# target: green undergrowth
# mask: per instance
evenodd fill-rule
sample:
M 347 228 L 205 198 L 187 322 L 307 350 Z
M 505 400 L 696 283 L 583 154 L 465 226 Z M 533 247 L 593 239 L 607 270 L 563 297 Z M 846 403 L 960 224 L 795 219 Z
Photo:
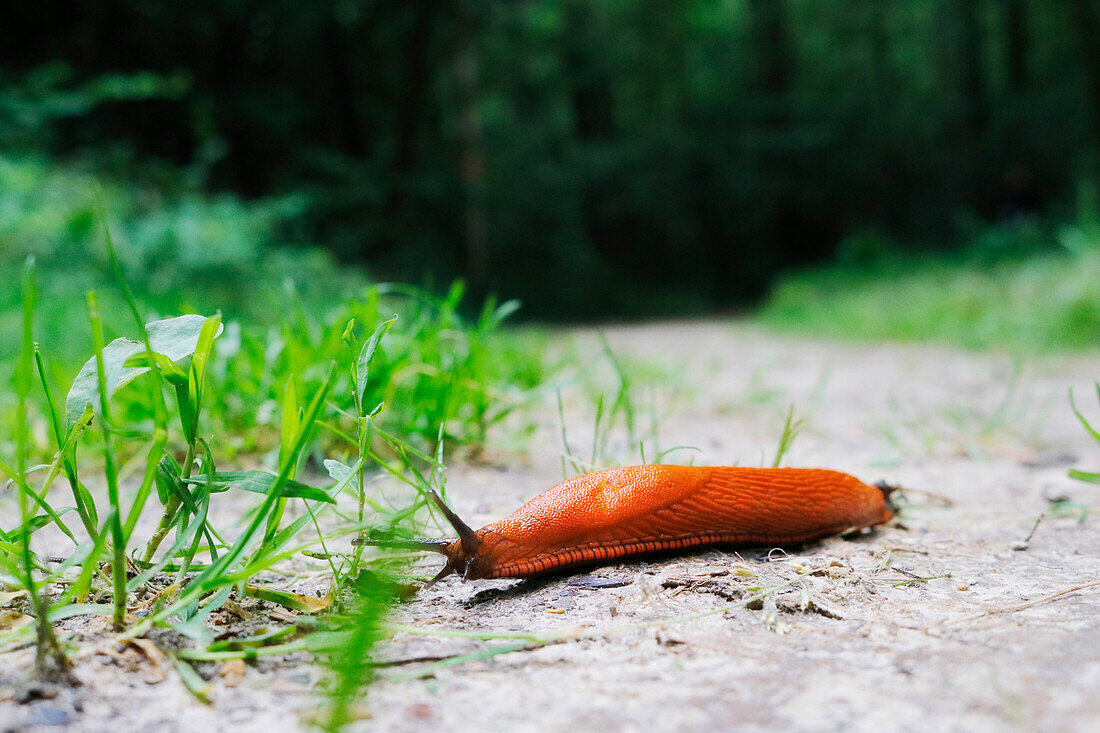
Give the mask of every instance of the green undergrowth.
M 1079 223 L 1048 232 L 1031 221 L 991 228 L 976 236 L 972 246 L 960 255 L 907 255 L 873 237 L 848 242 L 848 262 L 791 276 L 780 283 L 758 315 L 762 323 L 824 338 L 871 341 L 935 341 L 974 349 L 997 348 L 1026 354 L 1094 348 L 1100 343 L 1100 224 L 1094 216 L 1082 216 Z
M 127 307 L 116 287 L 101 235 L 103 212 L 110 212 L 116 236 L 123 245 L 117 255 L 150 319 L 180 313 L 222 310 L 245 323 L 274 324 L 294 304 L 316 313 L 350 295 L 367 280 L 353 268 L 340 268 L 318 249 L 280 247 L 295 240 L 294 224 L 305 203 L 295 195 L 246 202 L 232 195 L 205 195 L 176 176 L 131 176 L 119 180 L 103 174 L 103 161 L 58 163 L 41 157 L 0 153 L 0 269 L 15 274 L 28 254 L 38 260 L 40 301 L 36 316 L 37 336 L 50 345 L 52 358 L 63 363 L 83 361 L 92 348 L 88 329 L 75 327 L 74 308 L 91 288 L 100 290 L 100 307 L 108 336 L 119 335 L 130 325 Z M 20 314 L 18 277 L 0 281 L 0 361 L 12 359 L 18 351 Z
M 330 708 L 318 722 L 334 730 L 349 719 L 349 707 L 370 676 L 369 654 L 386 608 L 403 592 L 408 554 L 369 554 L 348 540 L 358 536 L 410 537 L 430 516 L 429 493 L 447 494 L 442 460 L 452 452 L 479 453 L 495 426 L 518 448 L 531 423 L 519 412 L 543 390 L 548 375 L 540 343 L 500 331 L 517 304 L 488 302 L 473 319 L 460 314 L 463 286 L 456 284 L 443 299 L 407 286 L 366 286 L 321 317 L 288 306 L 274 325 L 253 330 L 219 314 L 149 319 L 123 274 L 124 267 L 107 232 L 106 265 L 130 322 L 123 335 L 106 334 L 98 291 L 89 291 L 83 309 L 70 302 L 70 329 L 88 332 L 92 355 L 80 366 L 52 360 L 50 341 L 38 342 L 39 282 L 33 258 L 22 267 L 17 352 L 7 365 L 12 389 L 3 391 L 0 449 L 0 500 L 6 508 L 0 518 L 0 652 L 36 643 L 38 675 L 61 680 L 67 675 L 66 641 L 53 625 L 77 615 L 106 615 L 121 640 L 164 626 L 188 641 L 169 655 L 185 683 L 202 699 L 205 686 L 191 665 L 231 653 L 250 656 L 304 649 L 331 663 Z M 301 614 L 299 623 L 227 643 L 214 640 L 208 619 L 251 596 Z M 305 574 L 328 579 L 328 591 L 317 598 L 270 583 L 271 573 L 292 562 L 313 568 Z
M 365 386 L 364 402 L 386 405 L 375 423 L 423 451 L 431 452 L 440 438 L 450 448 L 476 454 L 485 446 L 489 430 L 510 421 L 512 429 L 496 438 L 505 448 L 522 449 L 531 425 L 516 414 L 537 398 L 552 369 L 543 356 L 543 339 L 537 332 L 503 332 L 501 326 L 516 304 L 487 302 L 478 317 L 468 319 L 459 313 L 463 287 L 457 283 L 444 299 L 404 286 L 366 286 L 356 296 L 339 301 L 322 317 L 297 308 L 269 327 L 250 325 L 227 317 L 203 374 L 212 396 L 203 411 L 208 432 L 217 436 L 221 460 L 252 462 L 270 459 L 278 444 L 286 386 L 320 382 L 330 364 L 346 355 L 346 337 L 383 322 L 395 323 L 374 360 L 375 379 Z M 351 373 L 337 373 L 329 401 L 333 410 L 321 418 L 320 428 L 309 446 L 323 452 L 347 439 L 355 402 Z M 141 383 L 122 383 L 111 401 L 117 418 L 127 431 L 141 433 L 152 425 L 148 392 Z M 33 412 L 28 451 L 43 462 L 57 449 L 46 426 L 46 410 Z M 48 347 L 44 347 L 40 362 L 47 380 L 58 385 L 70 382 L 80 365 L 53 359 Z M 11 426 L 15 405 L 9 392 L 0 392 L 0 425 Z M 136 446 L 122 445 L 123 463 L 131 463 Z M 0 448 L 11 450 L 10 430 L 0 432 Z M 11 377 L 13 362 L 0 363 L 0 377 Z M 136 334 L 119 328 L 133 346 Z M 86 437 L 98 448 L 100 439 L 93 433 Z
M 377 357 L 367 400 L 388 405 L 378 422 L 423 450 L 433 450 L 440 424 L 446 444 L 476 451 L 491 427 L 508 419 L 548 377 L 542 338 L 533 331 L 502 333 L 501 324 L 518 308 L 517 302 L 469 304 L 460 281 L 441 294 L 403 285 L 370 283 L 359 269 L 339 267 L 319 249 L 280 248 L 301 206 L 293 197 L 245 202 L 232 196 L 209 196 L 158 181 L 121 183 L 84 172 L 77 163 L 62 165 L 29 157 L 0 156 L 0 269 L 15 274 L 29 254 L 38 262 L 35 336 L 43 345 L 43 367 L 51 384 L 66 385 L 92 351 L 92 333 L 80 308 L 86 291 L 95 289 L 105 340 L 136 337 L 132 309 L 117 284 L 117 269 L 124 272 L 147 321 L 183 313 L 223 313 L 223 329 L 204 373 L 213 397 L 204 407 L 204 422 L 218 437 L 221 460 L 255 455 L 270 456 L 277 444 L 283 390 L 291 377 L 299 383 L 320 380 L 328 364 L 344 352 L 343 331 L 353 318 L 359 331 L 398 315 L 400 326 L 391 331 Z M 22 316 L 19 277 L 9 277 L 0 282 L 0 385 L 11 385 L 19 350 Z M 138 427 L 150 418 L 145 389 L 133 384 L 118 391 L 112 402 L 118 422 Z M 40 411 L 32 411 L 27 450 L 41 463 L 54 451 Z M 12 450 L 15 403 L 12 390 L 0 389 L 0 449 Z M 330 398 L 344 415 L 352 409 L 348 374 L 339 373 Z M 338 442 L 347 426 L 340 419 L 324 417 L 318 442 Z M 112 212 L 112 230 L 122 244 L 112 256 L 102 242 L 104 212 Z M 131 458 L 123 443 L 121 462 L 124 477 Z M 506 433 L 522 445 L 525 427 Z

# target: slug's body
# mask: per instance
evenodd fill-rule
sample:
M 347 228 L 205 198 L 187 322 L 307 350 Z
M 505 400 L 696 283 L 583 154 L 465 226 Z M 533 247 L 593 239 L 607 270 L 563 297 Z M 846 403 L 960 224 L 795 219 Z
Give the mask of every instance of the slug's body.
M 642 465 L 601 471 L 569 479 L 541 493 L 506 518 L 475 531 L 468 527 L 436 497 L 438 503 L 459 534 L 458 538 L 413 544 L 446 554 L 447 565 L 433 581 L 458 571 L 464 579 L 522 577 L 656 552 L 715 545 L 773 545 L 798 543 L 887 522 L 894 513 L 887 499 L 888 487 L 872 487 L 845 473 L 820 469 L 771 469 Z

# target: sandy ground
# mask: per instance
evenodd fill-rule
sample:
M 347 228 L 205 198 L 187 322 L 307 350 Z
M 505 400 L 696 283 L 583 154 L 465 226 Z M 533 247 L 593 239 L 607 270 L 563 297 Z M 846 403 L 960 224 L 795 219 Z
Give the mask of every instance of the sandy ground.
M 611 329 L 607 333 L 616 354 L 660 365 L 650 387 L 639 387 L 639 413 L 658 412 L 660 447 L 691 445 L 699 450 L 671 453 L 665 462 L 756 465 L 770 461 L 789 405 L 809 421 L 784 464 L 829 467 L 911 488 L 899 518 L 875 532 L 774 552 L 766 548 L 696 554 L 599 568 L 588 573 L 533 581 L 444 581 L 399 609 L 394 621 L 426 628 L 570 633 L 568 640 L 447 667 L 429 661 L 514 642 L 399 634 L 377 650 L 387 665 L 362 702 L 357 730 L 579 730 L 1100 730 L 1100 531 L 1096 528 L 1100 488 L 1067 479 L 1066 469 L 1100 470 L 1100 449 L 1076 422 L 1065 395 L 1072 386 L 1084 411 L 1100 418 L 1091 383 L 1100 376 L 1100 354 L 1023 361 L 925 346 L 833 344 L 771 334 L 740 324 L 697 322 Z M 211 677 L 211 706 L 193 701 L 174 673 L 158 674 L 139 652 L 105 643 L 91 621 L 78 629 L 85 651 L 75 671 L 85 685 L 30 704 L 16 704 L 10 692 L 31 658 L 28 650 L 0 657 L 0 730 L 295 730 L 318 708 L 319 671 L 304 656 L 263 660 L 242 670 L 201 664 L 198 671 Z M 527 456 L 449 470 L 448 487 L 456 510 L 473 526 L 499 518 L 562 477 L 557 407 L 548 402 Z M 579 388 L 565 393 L 570 442 L 581 455 L 589 451 L 594 408 Z M 600 353 L 594 336 L 577 333 L 579 353 Z M 440 560 L 425 558 L 426 575 Z

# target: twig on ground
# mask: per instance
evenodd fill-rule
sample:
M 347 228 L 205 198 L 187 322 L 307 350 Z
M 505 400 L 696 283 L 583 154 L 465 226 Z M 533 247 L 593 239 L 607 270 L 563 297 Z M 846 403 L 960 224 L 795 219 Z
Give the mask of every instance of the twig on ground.
M 1011 605 L 991 608 L 979 613 L 952 619 L 944 619 L 936 625 L 943 625 L 948 624 L 952 625 L 970 622 L 991 616 L 1018 612 L 1048 602 L 1053 601 L 1084 590 L 1100 587 L 1100 581 L 1094 581 L 1050 594 L 1040 598 Z

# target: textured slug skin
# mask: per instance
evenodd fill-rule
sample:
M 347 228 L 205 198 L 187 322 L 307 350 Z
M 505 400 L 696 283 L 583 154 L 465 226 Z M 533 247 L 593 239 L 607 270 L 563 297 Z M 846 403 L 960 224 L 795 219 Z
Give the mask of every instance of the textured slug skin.
M 651 552 L 709 545 L 777 544 L 802 542 L 886 522 L 893 514 L 881 491 L 845 473 L 821 469 L 702 467 L 647 465 L 612 469 L 572 478 L 544 491 L 509 516 L 476 531 L 481 546 L 470 560 L 466 578 L 526 577 L 574 566 L 591 564 Z

